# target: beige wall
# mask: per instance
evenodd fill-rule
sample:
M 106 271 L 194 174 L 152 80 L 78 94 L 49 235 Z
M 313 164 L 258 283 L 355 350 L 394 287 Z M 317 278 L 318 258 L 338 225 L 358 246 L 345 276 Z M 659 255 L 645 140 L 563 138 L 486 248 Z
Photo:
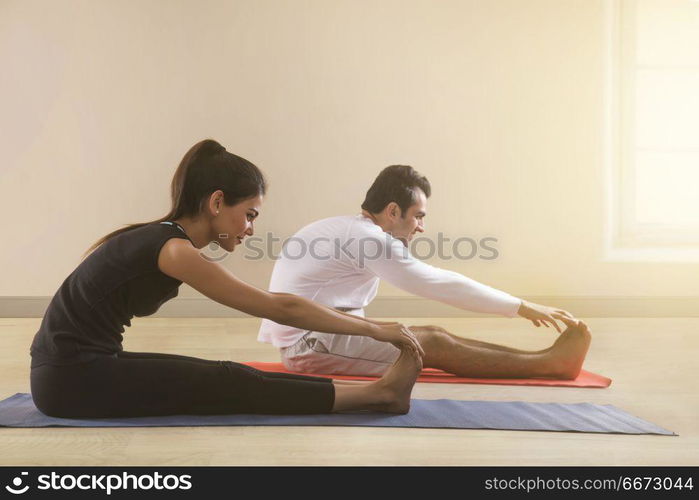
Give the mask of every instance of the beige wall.
M 257 230 L 285 237 L 315 218 L 356 212 L 370 183 L 381 168 L 392 163 L 409 163 L 428 176 L 434 188 L 426 221 L 429 235 L 498 237 L 499 259 L 430 261 L 520 296 L 698 296 L 697 263 L 603 262 L 605 188 L 603 127 L 604 9 L 603 0 L 361 1 L 328 0 L 284 1 L 0 1 L 0 152 L 0 209 L 3 215 L 2 230 L 0 296 L 50 296 L 79 262 L 80 254 L 98 237 L 125 223 L 156 219 L 167 212 L 169 181 L 181 156 L 194 142 L 209 136 L 259 165 L 272 183 Z M 262 287 L 267 286 L 272 261 L 253 262 L 234 254 L 223 262 L 242 278 Z M 200 295 L 183 285 L 180 297 Z M 382 287 L 382 295 L 403 295 L 390 287 Z

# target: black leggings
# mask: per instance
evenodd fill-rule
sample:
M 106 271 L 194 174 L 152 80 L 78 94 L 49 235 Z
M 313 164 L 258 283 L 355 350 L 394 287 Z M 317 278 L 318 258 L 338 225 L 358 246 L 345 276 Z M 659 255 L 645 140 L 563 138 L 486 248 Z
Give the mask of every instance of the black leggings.
M 55 417 L 74 418 L 129 417 L 183 414 L 221 414 L 244 413 L 275 414 L 307 414 L 331 412 L 334 402 L 335 392 L 332 379 L 289 374 L 264 372 L 232 361 L 215 361 L 177 355 L 154 353 L 137 353 L 123 351 L 112 356 L 105 355 L 86 363 L 63 366 L 45 364 L 31 368 L 31 393 L 36 406 L 44 414 Z

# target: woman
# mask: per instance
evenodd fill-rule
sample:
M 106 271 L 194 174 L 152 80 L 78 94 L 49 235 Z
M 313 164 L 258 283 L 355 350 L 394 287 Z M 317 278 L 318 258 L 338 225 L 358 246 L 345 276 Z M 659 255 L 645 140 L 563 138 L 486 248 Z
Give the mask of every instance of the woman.
M 409 410 L 410 394 L 421 365 L 422 349 L 412 333 L 402 324 L 373 321 L 343 313 L 297 296 L 265 292 L 239 280 L 224 267 L 203 257 L 199 250 L 213 240 L 230 253 L 252 232 L 266 189 L 265 179 L 257 166 L 229 152 L 214 140 L 204 140 L 193 146 L 183 158 L 171 182 L 172 208 L 166 216 L 154 222 L 129 225 L 102 237 L 86 253 L 92 252 L 63 282 L 49 306 L 31 346 L 31 393 L 38 409 L 49 416 L 70 418 L 130 417 L 177 414 L 264 413 L 323 413 L 347 410 L 368 410 L 403 413 Z M 151 315 L 166 301 L 176 296 L 183 281 L 213 300 L 252 315 L 309 330 L 367 336 L 393 343 L 403 352 L 386 376 L 372 383 L 345 383 L 326 378 L 264 372 L 230 361 L 216 361 L 176 355 L 122 351 L 122 333 L 132 317 Z

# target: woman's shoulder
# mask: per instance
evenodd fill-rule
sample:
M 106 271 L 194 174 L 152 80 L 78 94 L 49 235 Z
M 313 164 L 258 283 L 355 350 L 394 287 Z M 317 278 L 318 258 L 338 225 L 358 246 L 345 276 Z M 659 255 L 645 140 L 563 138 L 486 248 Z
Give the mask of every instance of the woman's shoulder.
M 88 258 L 93 261 L 91 265 L 99 267 L 105 263 L 126 269 L 135 269 L 141 272 L 150 272 L 157 265 L 158 257 L 163 247 L 171 241 L 193 246 L 184 231 L 173 225 L 155 222 L 144 224 L 125 231 L 109 239 Z
M 190 241 L 191 240 L 173 237 L 166 240 L 160 248 L 156 260 L 158 269 L 163 273 L 177 279 L 181 279 L 183 270 L 195 264 L 200 257 L 199 252 Z
M 119 234 L 107 242 L 114 240 L 114 243 L 132 242 L 132 244 L 143 244 L 148 245 L 150 242 L 157 243 L 167 240 L 171 237 L 188 241 L 190 240 L 182 228 L 178 225 L 168 222 L 151 222 L 133 228 Z

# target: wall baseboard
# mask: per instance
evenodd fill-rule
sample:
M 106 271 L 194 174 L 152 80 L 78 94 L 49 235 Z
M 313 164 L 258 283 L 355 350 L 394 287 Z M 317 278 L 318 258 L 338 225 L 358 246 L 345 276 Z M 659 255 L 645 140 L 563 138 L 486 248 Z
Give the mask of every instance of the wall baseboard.
M 536 303 L 553 306 L 567 310 L 578 317 L 699 317 L 699 297 L 685 296 L 677 297 L 561 296 L 530 296 L 523 299 Z M 430 300 L 417 297 L 385 296 L 376 298 L 366 311 L 367 316 L 380 318 L 385 317 L 425 318 L 434 317 L 493 317 L 490 315 L 470 312 Z M 240 318 L 249 316 L 241 312 L 224 306 L 206 298 L 175 298 L 162 306 L 152 317 L 223 317 Z M 6 296 L 0 298 L 0 317 L 31 317 L 42 318 L 52 297 L 16 297 Z

